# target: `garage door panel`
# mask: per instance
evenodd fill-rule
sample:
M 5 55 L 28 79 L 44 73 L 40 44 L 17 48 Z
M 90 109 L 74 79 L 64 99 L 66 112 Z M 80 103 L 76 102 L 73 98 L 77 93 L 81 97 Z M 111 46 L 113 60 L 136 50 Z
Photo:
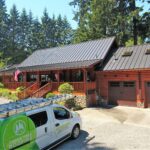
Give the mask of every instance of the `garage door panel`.
M 114 105 L 131 105 L 129 104 L 133 105 L 131 106 L 136 105 L 136 89 L 135 82 L 129 82 L 123 81 L 125 82 L 110 82 L 109 85 L 109 104 Z

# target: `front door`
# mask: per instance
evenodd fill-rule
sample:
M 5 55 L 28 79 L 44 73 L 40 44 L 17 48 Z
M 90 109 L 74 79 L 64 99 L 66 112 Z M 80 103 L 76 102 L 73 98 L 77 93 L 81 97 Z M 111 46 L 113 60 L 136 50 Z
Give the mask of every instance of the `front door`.
M 54 115 L 55 131 L 57 138 L 57 140 L 64 138 L 67 138 L 69 135 L 70 137 L 70 135 L 72 128 L 72 119 L 69 111 L 64 108 L 60 107 L 54 107 L 53 109 Z

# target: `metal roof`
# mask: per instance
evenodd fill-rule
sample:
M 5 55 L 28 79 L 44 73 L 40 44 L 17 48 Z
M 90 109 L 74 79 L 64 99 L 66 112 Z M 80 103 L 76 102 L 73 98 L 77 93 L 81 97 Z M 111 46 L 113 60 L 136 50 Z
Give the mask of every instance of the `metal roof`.
M 145 45 L 140 45 L 129 47 L 122 47 L 117 49 L 115 53 L 111 57 L 105 65 L 103 69 L 104 71 L 108 70 L 106 71 L 117 70 L 121 70 L 138 69 L 145 69 L 150 68 L 150 54 L 146 54 L 147 49 L 150 49 L 150 44 L 143 44 Z M 126 52 L 131 52 L 129 51 L 133 51 L 131 55 L 132 56 L 128 56 L 124 57 L 123 54 Z
M 75 68 L 73 69 L 80 68 L 86 68 L 91 66 L 100 62 L 99 60 L 89 60 L 87 61 L 71 62 L 61 63 L 46 65 L 35 66 L 25 67 L 19 68 L 21 71 L 26 70 L 31 71 L 38 70 L 40 71 L 45 70 L 49 70 L 47 69 L 51 70 L 66 69 L 70 69 Z
M 37 68 L 41 66 L 48 66 L 52 68 L 54 67 L 58 68 L 62 67 L 66 68 L 75 67 L 80 67 L 84 66 L 91 65 L 92 61 L 94 63 L 99 60 L 99 61 L 104 59 L 106 56 L 112 45 L 115 40 L 115 37 L 109 37 L 111 38 L 107 38 L 91 41 L 85 42 L 78 44 L 70 45 L 61 47 L 51 48 L 40 50 L 35 51 L 35 52 L 21 63 L 18 67 L 23 69 L 28 68 Z

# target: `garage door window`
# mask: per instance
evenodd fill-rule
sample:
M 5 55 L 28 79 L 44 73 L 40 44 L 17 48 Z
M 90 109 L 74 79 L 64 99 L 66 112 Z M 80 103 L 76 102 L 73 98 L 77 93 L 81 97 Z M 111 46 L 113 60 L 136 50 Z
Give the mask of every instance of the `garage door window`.
M 147 87 L 150 87 L 150 82 L 147 82 Z
M 124 82 L 123 85 L 125 87 L 134 87 L 135 85 L 135 83 L 133 82 Z
M 111 82 L 110 85 L 112 87 L 120 87 L 120 82 Z

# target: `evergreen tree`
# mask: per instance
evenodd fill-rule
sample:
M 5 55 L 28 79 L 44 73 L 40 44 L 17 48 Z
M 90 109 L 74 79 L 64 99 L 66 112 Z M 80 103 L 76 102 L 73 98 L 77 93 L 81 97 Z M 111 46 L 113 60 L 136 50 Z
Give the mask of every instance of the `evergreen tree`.
M 51 43 L 50 44 L 50 39 L 51 37 L 50 36 L 51 32 L 50 34 L 51 30 L 50 32 L 51 28 L 50 30 L 50 24 L 51 20 L 48 14 L 47 9 L 45 9 L 43 13 L 43 15 L 41 19 L 42 24 L 41 25 L 43 36 L 43 45 L 42 43 L 43 48 L 47 48 L 50 47 Z
M 19 42 L 20 40 L 20 33 L 21 29 L 20 31 L 19 20 L 20 22 L 19 17 L 19 13 L 15 5 L 14 4 L 11 10 L 10 9 L 9 25 L 8 24 L 9 28 L 9 37 L 10 41 L 9 42 L 9 56 L 13 57 L 12 58 L 11 62 L 13 63 L 13 62 L 17 63 L 21 61 L 21 58 L 19 57 L 21 53 L 20 48 Z
M 1 57 L 8 56 L 7 53 L 8 47 L 7 49 L 8 39 L 8 16 L 6 12 L 7 12 L 5 4 L 5 1 L 4 0 L 0 0 L 0 49 Z

